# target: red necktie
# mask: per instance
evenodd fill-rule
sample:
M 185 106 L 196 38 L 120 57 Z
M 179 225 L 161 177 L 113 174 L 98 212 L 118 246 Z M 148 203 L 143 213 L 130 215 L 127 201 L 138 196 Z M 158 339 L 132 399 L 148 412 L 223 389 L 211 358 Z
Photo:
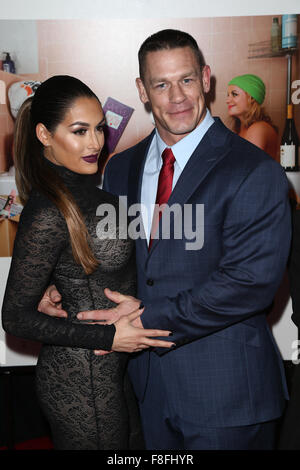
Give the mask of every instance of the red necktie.
M 174 166 L 175 158 L 171 149 L 166 147 L 162 154 L 163 164 L 160 171 L 158 182 L 157 192 L 154 212 L 153 216 L 151 232 L 150 236 L 149 249 L 150 250 L 152 244 L 153 238 L 152 238 L 156 232 L 162 214 L 162 210 L 158 211 L 157 205 L 167 204 L 172 191 L 172 187 L 174 170 Z

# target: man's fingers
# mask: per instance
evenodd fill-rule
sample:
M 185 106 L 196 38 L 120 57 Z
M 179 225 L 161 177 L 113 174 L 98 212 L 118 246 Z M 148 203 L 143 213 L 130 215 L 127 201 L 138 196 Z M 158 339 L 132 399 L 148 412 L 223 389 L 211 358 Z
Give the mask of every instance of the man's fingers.
M 108 288 L 105 288 L 104 291 L 105 294 L 108 299 L 118 304 L 119 303 L 124 300 L 128 299 L 128 296 L 126 296 L 116 291 L 112 291 Z
M 61 295 L 56 291 L 50 294 L 50 300 L 55 303 L 60 303 L 61 301 Z
M 97 350 L 94 350 L 94 354 L 98 356 L 103 356 L 111 353 L 112 352 L 114 351 Z
M 38 306 L 38 310 L 41 312 L 48 314 L 50 316 L 56 317 L 65 318 L 68 316 L 66 311 L 62 310 L 64 309 L 57 308 L 57 306 L 53 306 L 48 302 L 41 301 Z
M 115 314 L 113 309 L 110 309 L 106 310 L 97 310 L 85 311 L 79 312 L 76 317 L 80 320 L 88 320 L 105 321 L 110 320 L 111 316 Z
M 55 285 L 50 285 L 46 291 L 46 293 L 49 297 L 52 302 L 56 303 L 61 301 L 62 299 L 60 294 L 56 288 L 56 286 Z

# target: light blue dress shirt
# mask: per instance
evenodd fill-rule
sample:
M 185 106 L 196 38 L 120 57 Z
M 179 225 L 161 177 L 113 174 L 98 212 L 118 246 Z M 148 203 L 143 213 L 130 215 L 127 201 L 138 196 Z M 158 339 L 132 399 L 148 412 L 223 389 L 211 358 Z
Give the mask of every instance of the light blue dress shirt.
M 143 175 L 141 193 L 141 203 L 142 209 L 141 213 L 145 232 L 147 240 L 149 240 L 151 228 L 153 213 L 156 197 L 158 179 L 162 163 L 161 155 L 163 151 L 167 146 L 160 136 L 157 129 L 153 138 L 146 158 Z M 201 123 L 190 133 L 171 147 L 176 160 L 174 165 L 173 188 L 174 188 L 186 164 L 207 131 L 214 121 L 208 109 L 207 110 L 205 117 Z

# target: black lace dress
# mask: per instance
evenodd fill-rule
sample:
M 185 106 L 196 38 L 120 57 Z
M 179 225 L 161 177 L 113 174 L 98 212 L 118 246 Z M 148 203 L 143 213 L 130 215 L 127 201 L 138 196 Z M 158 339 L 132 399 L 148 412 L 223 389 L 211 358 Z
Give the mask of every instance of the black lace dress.
M 126 372 L 128 354 L 115 352 L 102 356 L 95 356 L 93 349 L 110 350 L 115 332 L 114 325 L 89 325 L 77 320 L 76 314 L 80 311 L 109 308 L 113 305 L 105 296 L 103 291 L 105 287 L 135 296 L 136 284 L 134 245 L 131 240 L 119 237 L 120 228 L 118 224 L 119 203 L 117 198 L 97 188 L 92 177 L 74 173 L 62 167 L 48 163 L 59 174 L 81 209 L 91 238 L 92 248 L 99 261 L 99 267 L 92 275 L 86 275 L 82 267 L 74 262 L 65 220 L 55 206 L 41 194 L 33 191 L 21 215 L 2 311 L 4 330 L 13 335 L 41 342 L 42 346 L 36 370 L 37 393 L 43 410 L 51 426 L 54 448 L 59 449 L 116 449 L 141 448 L 140 432 L 136 406 Z M 37 305 L 49 283 L 54 283 L 62 295 L 64 308 L 68 313 L 68 319 L 53 318 L 37 311 Z M 108 214 L 96 215 L 97 208 L 101 203 L 115 209 L 117 228 L 112 224 L 100 227 L 99 223 Z M 129 433 L 132 441 L 129 446 Z

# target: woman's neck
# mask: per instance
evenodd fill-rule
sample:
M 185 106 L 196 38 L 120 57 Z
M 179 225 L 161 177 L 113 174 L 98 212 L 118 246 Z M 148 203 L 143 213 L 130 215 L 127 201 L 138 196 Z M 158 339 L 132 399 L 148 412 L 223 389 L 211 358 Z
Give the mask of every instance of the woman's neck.
M 247 129 L 245 122 L 245 119 L 243 115 L 242 115 L 237 118 L 239 121 L 240 123 L 238 135 L 239 133 L 239 135 L 245 133 Z

